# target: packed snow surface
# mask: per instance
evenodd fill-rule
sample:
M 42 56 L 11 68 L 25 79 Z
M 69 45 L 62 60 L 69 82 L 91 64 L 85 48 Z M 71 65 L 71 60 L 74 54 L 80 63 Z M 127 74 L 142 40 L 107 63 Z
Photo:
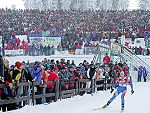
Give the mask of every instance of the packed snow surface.
M 110 92 L 111 91 L 99 91 L 101 92 L 96 92 L 96 93 L 92 95 L 90 94 L 85 94 L 82 96 L 76 96 L 71 98 L 60 100 L 59 100 L 56 102 L 51 103 L 47 105 L 26 106 L 25 107 L 21 109 L 8 112 L 9 113 L 17 113 L 15 112 L 22 113 L 120 113 L 121 105 L 121 95 L 119 95 L 113 103 L 111 103 L 109 107 L 105 109 L 96 109 L 102 107 L 112 95 Z M 150 96 L 150 83 L 135 83 L 134 86 L 135 93 L 132 96 L 130 92 L 130 87 L 128 87 L 128 90 L 125 99 L 125 111 L 122 113 L 150 113 L 149 94 Z

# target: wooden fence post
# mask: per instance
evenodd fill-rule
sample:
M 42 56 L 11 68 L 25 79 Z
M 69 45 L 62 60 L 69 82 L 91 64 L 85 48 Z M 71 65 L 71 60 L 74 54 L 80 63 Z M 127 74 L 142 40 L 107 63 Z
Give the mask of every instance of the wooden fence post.
M 59 97 L 61 101 L 62 98 L 62 82 L 60 82 L 59 85 L 60 89 L 59 87 Z
M 80 94 L 79 93 L 79 84 L 78 86 L 79 81 L 78 80 L 74 83 L 76 83 L 76 95 Z
M 107 84 L 107 78 L 105 76 L 104 83 L 104 90 L 108 89 L 106 88 Z
M 55 83 L 55 102 L 58 100 L 59 96 L 59 82 L 56 82 L 56 80 L 54 81 Z
M 32 101 L 33 107 L 35 105 L 34 98 L 35 94 L 34 87 L 34 82 L 32 82 Z
M 94 93 L 95 91 L 95 82 L 94 81 L 96 80 L 92 79 L 91 84 L 92 85 L 91 89 L 91 93 Z
M 78 94 L 82 94 L 80 92 L 81 83 L 80 82 L 80 78 L 78 81 L 78 86 L 79 84 L 78 89 Z

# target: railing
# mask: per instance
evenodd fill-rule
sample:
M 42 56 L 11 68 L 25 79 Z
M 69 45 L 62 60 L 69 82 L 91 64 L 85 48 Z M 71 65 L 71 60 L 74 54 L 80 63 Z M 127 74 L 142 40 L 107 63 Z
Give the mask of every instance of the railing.
M 56 102 L 59 98 L 60 100 L 62 99 L 70 97 L 77 95 L 78 95 L 82 92 L 89 92 L 93 93 L 97 90 L 94 89 L 101 87 L 99 88 L 102 88 L 102 90 L 106 90 L 110 87 L 111 87 L 112 84 L 111 79 L 106 80 L 104 79 L 92 80 L 86 79 L 83 79 L 75 81 L 61 82 L 60 83 L 53 81 L 46 83 L 49 84 L 55 84 L 54 91 L 54 93 L 48 93 L 37 95 L 35 93 L 34 87 L 38 86 L 37 85 L 37 83 L 31 82 L 27 82 L 19 83 L 17 87 L 29 87 L 27 88 L 31 87 L 31 95 L 29 92 L 28 95 L 25 95 L 21 97 L 16 98 L 16 97 L 14 98 L 2 100 L 0 100 L 0 105 L 4 105 L 8 104 L 17 103 L 25 101 L 31 102 L 27 104 L 30 105 L 35 105 L 35 99 L 50 97 L 54 97 L 54 101 Z M 65 90 L 61 89 L 61 86 L 65 83 L 69 83 L 67 84 L 73 83 L 74 85 L 74 87 L 70 89 Z M 87 88 L 86 85 L 87 82 L 91 82 L 91 87 Z M 0 87 L 1 88 L 5 88 L 6 86 L 1 84 Z M 46 88 L 46 84 L 45 85 L 44 83 L 43 88 Z M 98 82 L 99 84 L 96 83 Z
M 150 80 L 150 74 L 149 76 L 150 72 L 150 65 L 149 65 L 139 57 L 131 52 L 131 51 L 126 48 L 127 47 L 121 46 L 122 50 L 121 48 L 122 52 L 122 57 L 123 57 L 131 62 L 133 66 L 134 65 L 137 69 L 139 66 L 142 66 L 146 68 L 148 72 L 148 77 Z

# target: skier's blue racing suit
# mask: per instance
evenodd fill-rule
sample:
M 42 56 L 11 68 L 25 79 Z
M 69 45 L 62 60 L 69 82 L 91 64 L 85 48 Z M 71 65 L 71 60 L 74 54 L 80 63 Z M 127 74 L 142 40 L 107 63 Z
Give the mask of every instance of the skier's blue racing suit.
M 117 90 L 114 94 L 112 98 L 107 102 L 107 106 L 108 105 L 121 93 L 122 93 L 121 98 L 121 105 L 124 110 L 124 97 L 126 93 L 127 89 L 127 85 L 130 85 L 131 87 L 131 92 L 133 93 L 134 92 L 133 89 L 133 85 L 130 79 L 127 78 L 129 77 L 122 77 L 124 78 L 120 77 L 116 79 L 115 84 L 113 84 L 113 88 L 117 88 Z

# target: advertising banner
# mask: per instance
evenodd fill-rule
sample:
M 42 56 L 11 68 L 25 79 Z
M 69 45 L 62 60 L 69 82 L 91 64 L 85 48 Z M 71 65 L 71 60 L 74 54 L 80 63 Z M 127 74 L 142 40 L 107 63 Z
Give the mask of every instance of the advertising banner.
M 117 44 L 111 43 L 111 49 L 115 55 L 116 54 L 121 53 L 121 47 Z
M 57 47 L 61 42 L 61 37 L 45 37 L 44 44 L 44 45 L 48 46 L 46 45 L 54 46 L 56 49 Z
M 44 47 L 44 37 L 30 37 L 29 40 L 30 38 L 30 43 L 33 44 L 42 44 Z
M 11 56 L 23 55 L 24 53 L 23 49 L 19 50 L 5 50 L 5 54 L 6 56 L 13 55 Z
M 27 42 L 28 42 L 27 35 L 16 35 L 16 38 L 19 38 L 22 42 L 23 40 Z
M 84 49 L 76 49 L 75 54 L 78 55 L 83 55 L 84 53 Z

